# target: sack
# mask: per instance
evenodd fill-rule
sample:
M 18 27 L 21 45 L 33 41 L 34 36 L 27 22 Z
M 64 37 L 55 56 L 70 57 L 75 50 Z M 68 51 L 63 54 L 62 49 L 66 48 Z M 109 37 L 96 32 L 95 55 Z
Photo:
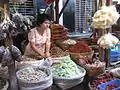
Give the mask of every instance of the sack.
M 18 70 L 31 66 L 40 66 L 44 63 L 44 59 L 38 60 L 32 58 L 28 58 L 24 56 L 23 57 L 23 61 L 19 62 L 16 62 L 16 65 Z M 26 59 L 32 59 L 27 61 L 27 60 L 25 62 L 25 58 Z
M 53 75 L 54 83 L 59 87 L 62 89 L 68 89 L 73 87 L 81 83 L 82 82 L 83 82 L 84 77 L 86 73 L 85 69 L 79 66 L 78 65 L 79 70 L 80 68 L 83 73 L 80 75 L 76 75 L 78 76 L 68 78 L 64 77 L 61 77 Z
M 16 72 L 16 77 L 17 75 L 18 82 L 20 89 L 21 90 L 42 90 L 51 86 L 53 82 L 52 75 L 52 73 L 50 69 L 48 68 L 33 67 L 32 67 L 29 67 L 22 69 Z M 26 70 L 31 70 L 29 69 L 36 70 L 40 70 L 47 74 L 47 77 L 45 77 L 41 79 L 37 80 L 39 79 L 36 80 L 28 81 L 24 79 L 19 78 L 21 77 L 21 72 L 25 71 Z

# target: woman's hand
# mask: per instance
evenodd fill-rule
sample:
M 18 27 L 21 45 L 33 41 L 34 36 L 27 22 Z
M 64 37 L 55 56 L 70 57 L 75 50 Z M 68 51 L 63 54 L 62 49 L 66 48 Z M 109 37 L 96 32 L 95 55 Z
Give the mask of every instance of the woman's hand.
M 46 52 L 45 55 L 46 57 L 50 57 L 50 53 L 48 52 Z
M 45 57 L 47 56 L 42 52 L 40 52 L 40 56 Z

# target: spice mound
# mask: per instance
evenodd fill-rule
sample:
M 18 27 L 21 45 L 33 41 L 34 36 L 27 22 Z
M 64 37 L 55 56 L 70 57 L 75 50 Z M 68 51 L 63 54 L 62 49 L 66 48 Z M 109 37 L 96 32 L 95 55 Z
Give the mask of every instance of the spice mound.
M 18 73 L 19 77 L 19 79 L 24 80 L 22 81 L 35 82 L 45 79 L 48 75 L 44 72 L 45 71 L 40 69 L 40 68 L 37 68 L 29 67 L 24 69 Z
M 93 50 L 87 45 L 89 44 L 87 44 L 83 41 L 78 41 L 77 44 L 76 44 L 67 50 L 70 52 L 75 53 L 80 53 L 91 52 Z
M 54 47 L 52 47 L 50 51 L 52 59 L 53 58 L 66 56 L 69 54 L 66 52 L 65 52 L 60 48 L 56 46 Z

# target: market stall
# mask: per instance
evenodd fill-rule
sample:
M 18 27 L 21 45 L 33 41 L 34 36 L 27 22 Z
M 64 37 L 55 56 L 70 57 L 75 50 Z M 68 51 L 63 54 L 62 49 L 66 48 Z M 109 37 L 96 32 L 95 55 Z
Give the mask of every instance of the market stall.
M 21 51 L 15 46 L 13 44 L 13 40 L 12 38 L 24 32 L 29 32 L 29 31 L 33 26 L 33 17 L 28 17 L 21 14 L 17 11 L 15 9 L 15 13 L 10 16 L 9 7 L 9 2 L 10 1 L 6 0 L 4 1 L 6 2 L 2 1 L 0 3 L 4 3 L 1 7 L 3 12 L 3 19 L 0 24 L 0 39 L 3 40 L 5 45 L 0 47 L 0 58 L 1 62 L 0 71 L 3 71 L 2 73 L 0 72 L 0 77 L 4 76 L 5 80 L 0 81 L 1 86 L 0 89 L 4 88 L 9 86 L 9 90 L 51 90 L 51 87 L 56 86 L 58 90 L 60 89 L 64 90 L 71 90 L 73 87 L 73 90 L 77 90 L 79 88 L 75 89 L 74 87 L 81 87 L 83 88 L 79 90 L 85 90 L 85 85 L 87 85 L 88 86 L 86 90 L 90 89 L 91 90 L 110 90 L 112 89 L 119 90 L 120 84 L 120 73 L 120 69 L 119 64 L 111 64 L 112 61 L 119 61 L 120 52 L 119 39 L 117 36 L 112 35 L 111 29 L 112 25 L 116 24 L 117 21 L 119 17 L 119 14 L 116 9 L 112 4 L 112 0 L 100 0 L 100 6 L 99 8 L 94 14 L 91 26 L 96 30 L 98 35 L 95 39 L 96 41 L 89 39 L 79 39 L 73 38 L 73 39 L 68 37 L 69 32 L 68 31 L 69 29 L 64 26 L 59 24 L 59 19 L 69 0 L 67 0 L 60 13 L 59 14 L 59 10 L 58 6 L 59 0 L 45 0 L 46 4 L 51 4 L 55 1 L 56 17 L 56 21 L 50 26 L 51 32 L 51 43 L 50 54 L 51 54 L 50 58 L 43 58 L 41 61 L 40 58 L 34 58 L 22 57 Z M 26 2 L 26 0 L 10 0 L 11 3 L 22 3 Z

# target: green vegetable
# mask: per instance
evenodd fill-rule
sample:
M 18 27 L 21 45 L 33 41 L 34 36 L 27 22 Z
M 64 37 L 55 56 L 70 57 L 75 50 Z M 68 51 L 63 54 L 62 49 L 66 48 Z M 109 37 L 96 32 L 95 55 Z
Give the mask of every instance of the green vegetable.
M 62 60 L 61 61 L 59 64 L 53 66 L 52 70 L 54 74 L 54 75 L 62 77 L 70 77 L 75 76 L 81 73 L 82 73 L 82 72 L 73 61 L 69 58 L 66 58 Z

